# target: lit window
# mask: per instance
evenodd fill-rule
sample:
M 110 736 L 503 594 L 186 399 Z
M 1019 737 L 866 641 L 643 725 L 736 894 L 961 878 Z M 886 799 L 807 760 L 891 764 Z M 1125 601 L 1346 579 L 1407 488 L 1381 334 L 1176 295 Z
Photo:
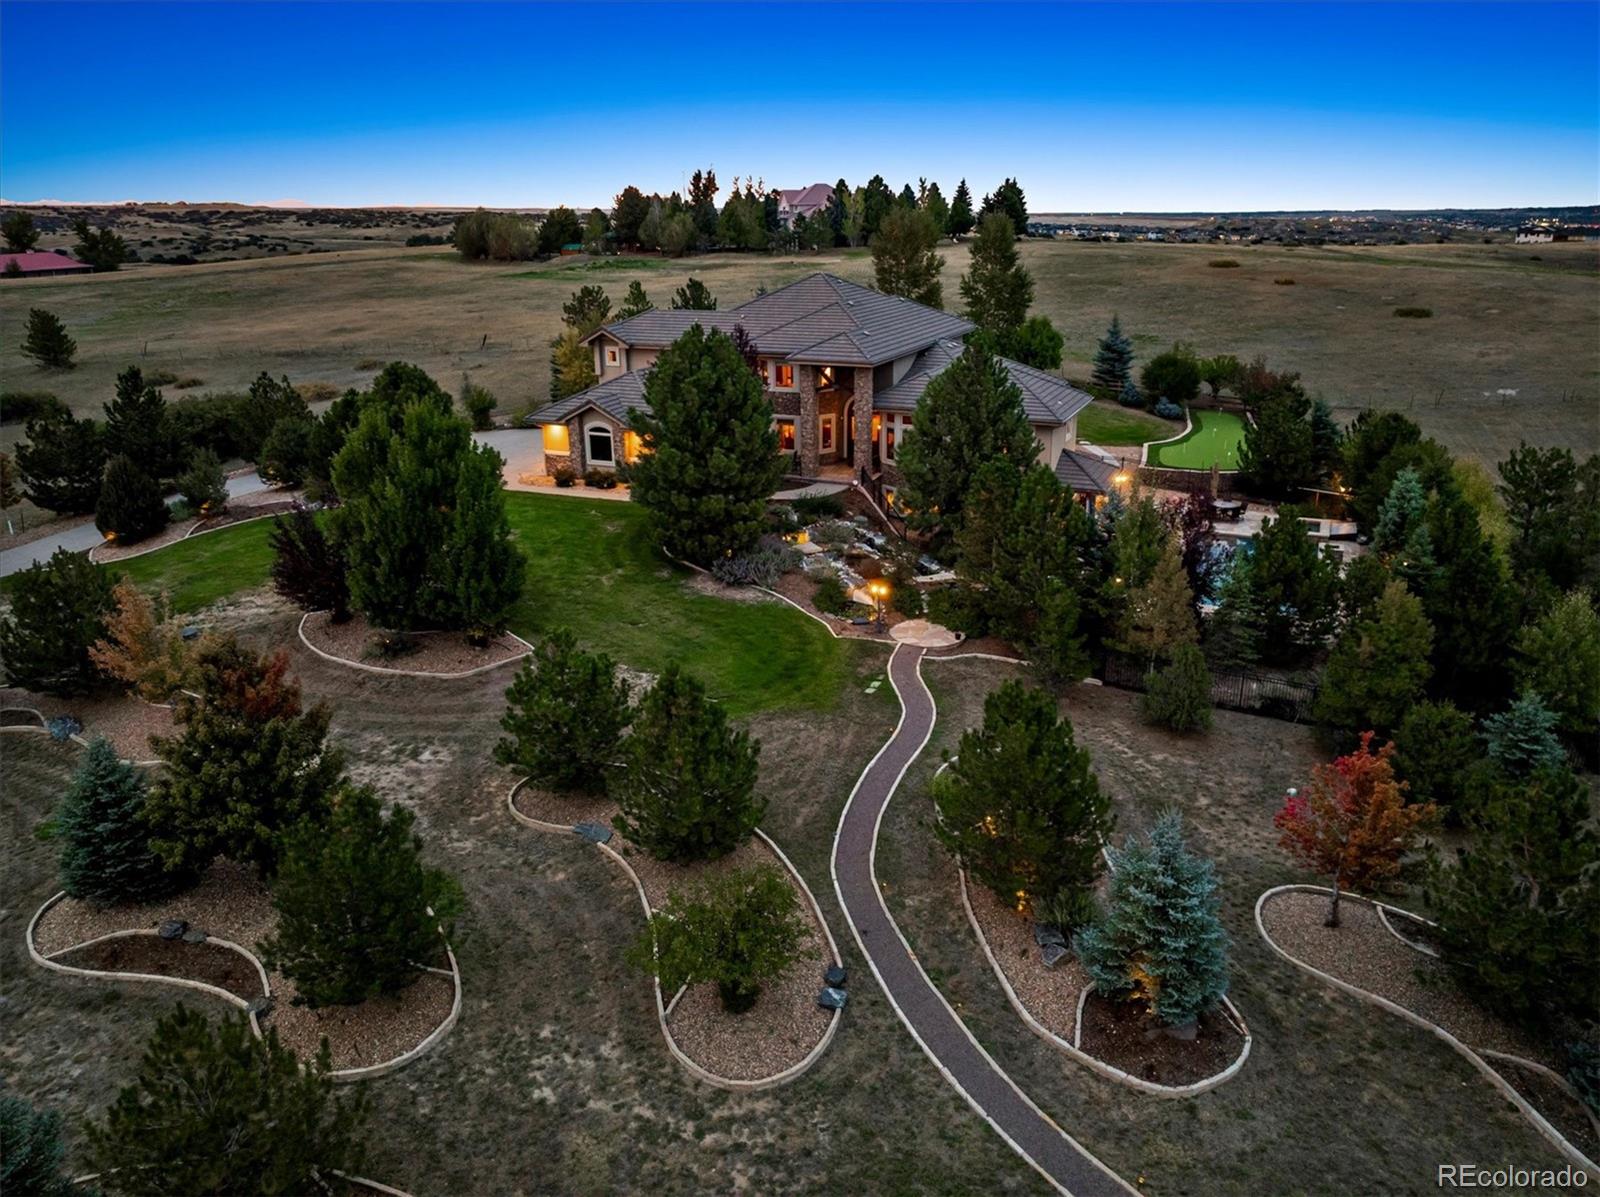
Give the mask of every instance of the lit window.
M 544 452 L 565 454 L 570 452 L 568 427 L 564 424 L 551 423 L 542 426 Z
M 835 428 L 833 415 L 821 416 L 819 421 L 820 431 L 820 447 L 823 452 L 831 451 L 834 446 L 834 434 Z
M 818 368 L 818 386 L 820 390 L 835 385 L 836 378 L 834 366 L 823 366 Z
M 897 446 L 903 439 L 905 433 L 911 426 L 911 417 L 898 413 L 892 413 L 883 418 L 880 442 L 881 452 L 884 460 L 892 463 L 895 459 Z
M 619 362 L 619 354 L 617 348 L 613 347 L 608 347 L 606 351 L 606 360 L 608 365 L 617 365 Z
M 597 465 L 614 465 L 613 437 L 610 428 L 597 424 L 587 429 L 586 449 L 589 463 Z
M 794 385 L 794 368 L 792 364 L 776 363 L 773 367 L 773 386 L 778 389 L 792 389 Z
M 628 464 L 637 461 L 642 451 L 641 439 L 638 434 L 630 430 L 625 430 L 623 436 L 624 459 Z
M 795 447 L 795 425 L 793 421 L 780 421 L 777 425 L 780 442 L 780 450 L 786 452 L 793 451 Z

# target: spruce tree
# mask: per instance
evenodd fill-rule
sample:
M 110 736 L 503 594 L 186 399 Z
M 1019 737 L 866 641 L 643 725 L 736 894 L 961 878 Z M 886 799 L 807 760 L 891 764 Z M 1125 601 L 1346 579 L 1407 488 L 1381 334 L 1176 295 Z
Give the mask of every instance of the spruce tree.
M 1187 1025 L 1226 996 L 1229 970 L 1227 939 L 1219 918 L 1220 901 L 1213 863 L 1192 853 L 1184 842 L 1181 816 L 1174 810 L 1161 814 L 1147 835 L 1130 841 L 1121 851 L 1113 851 L 1109 898 L 1104 916 L 1074 937 L 1075 948 L 1101 996 L 1144 1002 L 1160 1023 L 1171 1026 Z
M 964 177 L 959 182 L 951 201 L 948 225 L 948 231 L 952 237 L 959 238 L 970 232 L 975 225 L 975 219 L 971 191 Z
M 64 1165 L 65 1150 L 62 1138 L 62 1119 L 58 1113 L 36 1108 L 26 1101 L 9 1093 L 0 1093 L 0 1179 L 0 1192 L 23 1197 L 82 1197 L 93 1192 L 74 1184 Z
M 766 528 L 766 503 L 784 474 L 771 408 L 759 380 L 746 365 L 731 337 L 695 325 L 661 353 L 644 384 L 648 410 L 634 409 L 629 426 L 640 437 L 641 453 L 628 469 L 632 498 L 648 510 L 654 535 L 668 554 L 702 565 L 749 550 Z
M 1133 346 L 1131 340 L 1122 332 L 1119 316 L 1114 314 L 1105 334 L 1098 343 L 1090 382 L 1099 398 L 1119 398 L 1132 381 Z
M 952 534 L 960 528 L 965 498 L 981 466 L 993 460 L 1006 461 L 1019 471 L 1032 464 L 1040 450 L 1022 404 L 1022 394 L 1001 360 L 981 341 L 974 342 L 927 386 L 918 401 L 913 423 L 896 452 L 904 483 L 898 497 L 909 510 L 908 521 L 919 530 Z
M 114 399 L 105 406 L 105 436 L 108 453 L 126 455 L 155 479 L 168 479 L 175 473 L 181 461 L 170 421 L 168 405 L 159 388 L 146 383 L 138 366 L 130 366 L 117 376 Z
M 1373 549 L 1379 553 L 1392 554 L 1405 547 L 1413 532 L 1424 525 L 1427 506 L 1427 495 L 1423 487 L 1420 475 L 1416 469 L 1408 467 L 1396 474 L 1394 481 L 1379 510 L 1377 523 L 1373 535 Z
M 77 346 L 58 317 L 46 310 L 34 308 L 29 311 L 26 334 L 21 349 L 23 355 L 32 359 L 43 369 L 72 369 Z
M 170 513 L 162 496 L 162 489 L 154 479 L 125 454 L 119 454 L 108 461 L 95 511 L 95 526 L 110 539 L 122 544 L 131 544 L 147 538 L 165 528 L 170 519 Z
M 621 758 L 623 734 L 631 719 L 628 684 L 617 676 L 617 664 L 606 654 L 579 651 L 571 632 L 560 628 L 550 634 L 524 663 L 506 692 L 507 707 L 500 724 L 509 736 L 495 745 L 496 760 L 526 770 L 535 781 L 561 791 L 605 792 L 607 773 Z
M 931 182 L 919 199 L 919 204 L 930 217 L 940 237 L 948 236 L 950 219 L 950 205 L 944 198 L 937 182 Z
M 26 440 L 17 446 L 17 468 L 27 497 L 38 506 L 62 514 L 83 514 L 93 511 L 99 496 L 106 458 L 103 435 L 97 424 L 90 418 L 77 419 L 64 412 L 43 419 L 28 421 L 25 431 Z
M 81 554 L 58 548 L 47 562 L 33 564 L 13 577 L 10 611 L 0 622 L 0 655 L 9 684 L 55 694 L 72 695 L 85 693 L 101 680 L 90 654 L 90 648 L 106 635 L 106 620 L 115 607 L 112 578 Z
M 1505 646 L 1515 641 L 1517 622 L 1516 597 L 1501 552 L 1483 533 L 1475 509 L 1451 486 L 1430 500 L 1427 528 L 1435 565 L 1417 591 L 1434 632 L 1432 693 L 1449 698 L 1468 710 L 1483 712 L 1501 706 L 1509 695 L 1512 659 Z
M 988 887 L 1005 903 L 1024 911 L 1061 895 L 1090 891 L 1102 868 L 1101 845 L 1113 826 L 1109 797 L 1099 786 L 1088 751 L 1076 745 L 1071 724 L 1058 716 L 1052 696 L 1013 679 L 985 699 L 983 726 L 963 734 L 957 754 L 932 786 L 939 817 L 935 829 L 939 839 L 976 881 Z
M 1432 670 L 1429 661 L 1433 635 L 1418 599 L 1397 579 L 1387 585 L 1370 617 L 1345 629 L 1330 655 L 1314 708 L 1317 719 L 1347 734 L 1373 729 L 1387 738 L 1420 699 Z
M 1542 770 L 1559 767 L 1565 761 L 1565 752 L 1556 733 L 1559 718 L 1535 691 L 1526 691 L 1503 711 L 1484 719 L 1482 724 L 1485 749 L 1489 758 L 1510 777 L 1526 778 Z
M 967 317 L 1002 344 L 1022 326 L 1033 298 L 1034 287 L 1031 275 L 1020 263 L 1012 221 L 1004 213 L 994 212 L 983 218 L 972 248 L 969 271 L 960 280 L 960 292 L 965 304 Z
M 287 831 L 272 892 L 277 921 L 275 933 L 259 946 L 266 964 L 294 982 L 297 1006 L 351 1005 L 405 988 L 420 975 L 425 964 L 440 957 L 440 928 L 447 930 L 462 906 L 459 885 L 447 874 L 422 863 L 420 838 L 413 833 L 415 816 L 400 805 L 386 814 L 373 788 L 345 783 L 331 797 L 331 815 L 325 824 L 305 822 Z
M 1141 715 L 1147 721 L 1181 734 L 1208 730 L 1212 723 L 1212 680 L 1203 652 L 1192 643 L 1176 648 L 1167 667 L 1149 674 L 1146 680 L 1146 689 L 1140 700 Z
M 936 248 L 940 234 L 929 214 L 911 207 L 898 207 L 887 215 L 871 243 L 875 288 L 885 294 L 897 296 L 936 308 L 942 308 L 942 286 L 938 277 L 945 263 Z
M 136 768 L 121 761 L 106 740 L 97 737 L 89 746 L 57 806 L 54 823 L 60 848 L 59 877 L 63 889 L 71 896 L 101 907 L 152 900 L 173 892 L 188 878 L 168 871 L 149 847 L 150 827 L 145 817 L 146 783 Z
M 511 610 L 521 594 L 527 558 L 513 541 L 502 486 L 503 458 L 490 446 L 473 444 L 458 463 L 454 506 L 439 565 L 440 602 L 437 617 L 449 626 L 460 628 L 471 643 L 482 645 L 505 628 Z
M 279 1042 L 275 1027 L 258 1039 L 242 1015 L 225 1015 L 215 1023 L 181 1005 L 157 1022 L 132 1084 L 122 1089 L 103 1120 L 88 1126 L 88 1164 L 101 1174 L 96 1183 L 120 1197 L 193 1197 L 290 1197 L 323 1191 L 336 1171 L 360 1173 L 365 1158 L 360 1136 L 369 1110 L 365 1094 L 348 1089 L 336 1100 L 327 1043 L 305 1066 Z
M 307 508 L 301 507 L 284 516 L 275 516 L 269 538 L 274 554 L 272 578 L 275 591 L 306 611 L 328 610 L 333 623 L 343 623 L 351 617 L 347 569 L 343 552 L 324 532 L 316 516 Z
M 755 794 L 760 744 L 743 731 L 730 728 L 724 709 L 706 696 L 704 688 L 674 664 L 669 665 L 642 699 L 634 715 L 633 730 L 624 747 L 621 766 L 612 773 L 608 787 L 622 809 L 615 825 L 626 837 L 657 858 L 680 863 L 721 858 L 746 840 L 765 813 L 765 801 Z

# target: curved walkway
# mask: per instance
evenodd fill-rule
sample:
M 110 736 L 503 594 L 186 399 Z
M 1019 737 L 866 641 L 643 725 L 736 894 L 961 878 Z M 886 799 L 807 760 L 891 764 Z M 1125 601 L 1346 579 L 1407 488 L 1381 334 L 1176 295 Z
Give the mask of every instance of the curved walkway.
M 892 918 L 875 875 L 875 847 L 882 816 L 903 775 L 930 740 L 937 709 L 921 675 L 922 649 L 899 645 L 891 656 L 887 673 L 903 707 L 898 726 L 861 775 L 844 808 L 834 841 L 831 868 L 838 897 L 860 950 L 899 1017 L 944 1077 L 1007 1143 L 1059 1191 L 1077 1197 L 1108 1197 L 1136 1192 L 1072 1138 L 1028 1098 L 977 1041 L 930 980 Z

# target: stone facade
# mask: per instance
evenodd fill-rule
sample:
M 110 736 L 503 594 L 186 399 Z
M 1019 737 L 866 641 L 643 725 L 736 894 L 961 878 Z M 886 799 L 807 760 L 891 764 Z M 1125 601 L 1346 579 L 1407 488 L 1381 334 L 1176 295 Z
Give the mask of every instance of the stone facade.
M 817 377 L 816 367 L 811 365 L 799 365 L 799 390 L 796 433 L 799 467 L 801 475 L 815 477 L 820 469 L 818 402 L 816 385 Z
M 851 463 L 858 479 L 863 472 L 871 476 L 874 454 L 874 440 L 872 434 L 872 415 L 874 391 L 874 370 L 869 367 L 857 367 L 854 371 L 854 417 L 855 427 L 853 431 L 854 459 Z

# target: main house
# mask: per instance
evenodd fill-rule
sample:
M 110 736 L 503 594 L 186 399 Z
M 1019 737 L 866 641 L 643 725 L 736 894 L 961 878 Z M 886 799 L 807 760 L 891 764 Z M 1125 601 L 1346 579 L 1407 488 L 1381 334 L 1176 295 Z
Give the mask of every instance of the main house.
M 640 443 L 627 426 L 630 409 L 646 409 L 644 379 L 660 352 L 695 324 L 729 333 L 740 326 L 755 346 L 782 453 L 794 455 L 793 473 L 808 479 L 837 478 L 891 494 L 901 482 L 895 456 L 925 388 L 963 352 L 962 339 L 976 327 L 965 318 L 867 288 L 826 273 L 816 273 L 729 310 L 652 310 L 601 327 L 585 340 L 593 347 L 598 383 L 538 412 L 549 469 L 565 460 L 580 474 L 592 467 L 612 469 L 637 457 Z M 1040 446 L 1040 459 L 1073 491 L 1088 498 L 1107 492 L 1115 467 L 1077 448 L 1076 421 L 1092 398 L 1059 377 L 1007 359 L 1001 359 L 1023 396 L 1024 407 Z

